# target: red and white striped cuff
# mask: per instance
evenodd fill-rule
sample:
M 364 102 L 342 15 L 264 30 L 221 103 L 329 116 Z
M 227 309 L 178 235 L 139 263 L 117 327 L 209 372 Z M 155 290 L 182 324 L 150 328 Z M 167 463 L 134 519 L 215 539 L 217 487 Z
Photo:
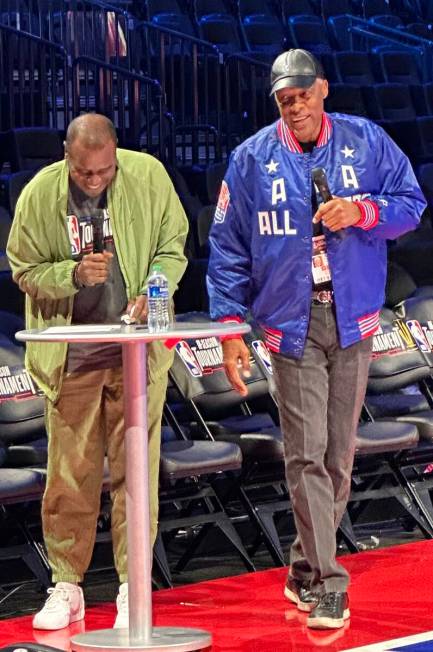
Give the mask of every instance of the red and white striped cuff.
M 242 323 L 245 321 L 240 318 L 241 317 L 235 316 L 228 316 L 218 319 L 219 322 L 224 323 Z M 219 336 L 220 341 L 222 342 L 233 339 L 242 339 L 242 336 L 239 334 L 235 335 L 227 335 Z
M 366 199 L 366 200 L 352 202 L 360 209 L 361 216 L 358 222 L 353 226 L 360 228 L 364 230 L 368 230 L 376 226 L 378 222 L 379 218 L 379 209 L 376 203 L 371 200 Z

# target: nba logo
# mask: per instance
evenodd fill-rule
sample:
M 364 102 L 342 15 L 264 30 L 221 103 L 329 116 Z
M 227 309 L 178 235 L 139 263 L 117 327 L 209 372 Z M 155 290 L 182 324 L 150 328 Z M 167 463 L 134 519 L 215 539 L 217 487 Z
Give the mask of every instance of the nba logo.
M 175 347 L 183 362 L 188 369 L 191 375 L 195 377 L 199 377 L 203 376 L 201 367 L 198 362 L 193 352 L 190 347 L 186 341 L 179 341 Z
M 266 375 L 273 375 L 272 363 L 269 351 L 265 344 L 262 340 L 256 340 L 252 342 L 252 345 L 259 358 L 265 369 Z
M 423 329 L 420 323 L 416 320 L 408 320 L 406 323 L 408 327 L 420 350 L 425 353 L 430 353 L 431 350 Z
M 67 227 L 68 231 L 69 239 L 71 246 L 72 256 L 78 256 L 81 252 L 81 245 L 79 231 L 79 225 L 77 217 L 74 215 L 67 215 Z

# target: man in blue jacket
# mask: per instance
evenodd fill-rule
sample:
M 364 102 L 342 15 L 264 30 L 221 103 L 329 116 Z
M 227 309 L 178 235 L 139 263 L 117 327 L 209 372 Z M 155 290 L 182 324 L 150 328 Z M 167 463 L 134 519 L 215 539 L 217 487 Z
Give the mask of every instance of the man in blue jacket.
M 320 64 L 308 51 L 297 49 L 283 53 L 272 63 L 271 90 L 279 109 L 280 119 L 244 142 L 233 152 L 220 194 L 210 238 L 211 252 L 208 275 L 208 288 L 213 319 L 244 321 L 249 310 L 261 327 L 272 357 L 285 450 L 286 470 L 297 534 L 291 549 L 289 577 L 284 591 L 287 598 L 309 613 L 307 625 L 314 628 L 340 628 L 349 617 L 348 573 L 336 559 L 336 531 L 348 501 L 355 444 L 355 434 L 365 392 L 371 348 L 371 337 L 378 327 L 386 276 L 386 241 L 417 227 L 425 202 L 408 159 L 381 128 L 364 118 L 323 112 L 329 87 Z M 248 393 L 240 372 L 249 373 L 249 351 L 241 338 L 234 338 L 223 341 L 225 370 L 234 388 L 244 396 Z

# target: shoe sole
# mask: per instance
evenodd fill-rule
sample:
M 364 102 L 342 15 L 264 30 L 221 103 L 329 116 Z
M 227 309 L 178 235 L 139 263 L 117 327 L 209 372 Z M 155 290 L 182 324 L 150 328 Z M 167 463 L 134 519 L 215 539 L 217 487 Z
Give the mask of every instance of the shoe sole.
M 350 618 L 350 609 L 345 609 L 343 615 L 343 617 L 339 619 L 335 618 L 323 617 L 311 618 L 310 616 L 307 620 L 307 627 L 315 629 L 335 629 L 342 628 L 346 620 Z
M 66 628 L 73 623 L 84 619 L 85 615 L 85 611 L 84 608 L 74 616 L 70 618 L 68 623 L 59 627 L 47 626 L 36 625 L 34 620 L 32 623 L 33 630 L 34 629 L 46 631 L 55 631 Z
M 297 594 L 292 591 L 286 586 L 284 590 L 284 596 L 289 600 L 296 605 L 299 610 L 303 612 L 311 612 L 317 604 L 317 602 L 313 603 L 308 603 L 302 602 L 299 598 Z

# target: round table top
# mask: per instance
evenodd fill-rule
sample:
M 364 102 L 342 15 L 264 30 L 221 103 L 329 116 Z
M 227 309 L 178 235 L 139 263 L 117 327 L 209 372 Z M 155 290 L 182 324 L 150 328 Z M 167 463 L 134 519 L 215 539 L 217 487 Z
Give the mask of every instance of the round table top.
M 34 329 L 18 331 L 15 335 L 16 339 L 21 341 L 60 342 L 127 342 L 138 341 L 149 342 L 157 340 L 163 341 L 174 340 L 243 334 L 248 333 L 252 328 L 246 323 L 227 322 L 223 323 L 208 321 L 210 322 L 174 322 L 166 332 L 149 333 L 147 325 L 96 324 L 49 327 L 45 329 Z

